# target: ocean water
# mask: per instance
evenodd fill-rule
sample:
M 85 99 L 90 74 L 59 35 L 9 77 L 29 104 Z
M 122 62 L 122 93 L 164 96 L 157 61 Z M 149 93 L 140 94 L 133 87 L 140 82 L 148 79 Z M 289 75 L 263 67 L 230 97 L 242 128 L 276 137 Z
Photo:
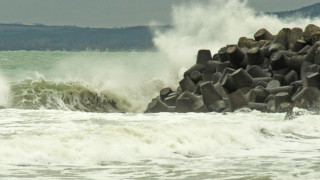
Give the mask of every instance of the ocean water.
M 157 52 L 124 52 L 120 53 L 110 52 L 36 52 L 18 51 L 16 52 L 0 52 L 1 89 L 2 97 L 10 97 L 1 105 L 7 108 L 0 111 L 0 179 L 320 179 L 320 149 L 317 145 L 320 141 L 320 125 L 319 116 L 306 111 L 294 109 L 301 114 L 292 120 L 284 120 L 285 114 L 270 114 L 244 110 L 233 113 L 221 114 L 217 113 L 197 114 L 193 113 L 179 114 L 172 113 L 148 114 L 141 113 L 151 98 L 157 94 L 159 89 L 177 82 L 173 77 L 170 82 L 156 77 L 165 73 L 152 57 L 161 57 Z M 122 77 L 132 76 L 117 83 L 108 81 L 120 67 L 123 68 L 131 62 L 130 68 L 122 70 Z M 145 66 L 158 66 L 160 71 L 142 72 Z M 129 78 L 137 78 L 136 83 L 123 85 Z M 119 108 L 115 108 L 104 100 L 114 100 Z M 104 72 L 111 63 L 113 68 L 111 73 Z M 141 87 L 155 88 L 149 91 L 142 91 Z M 130 97 L 131 92 L 141 90 L 134 97 Z M 119 92 L 109 93 L 114 88 L 119 88 Z M 121 90 L 125 87 L 126 91 Z
M 160 35 L 155 29 L 154 43 L 158 48 L 158 52 L 115 52 L 13 51 L 0 51 L 0 108 L 0 126 L 0 179 L 149 179 L 252 179 L 256 180 L 281 179 L 320 179 L 320 116 L 300 109 L 294 109 L 297 115 L 291 120 L 285 120 L 285 114 L 279 113 L 269 114 L 244 109 L 233 113 L 190 113 L 182 114 L 170 113 L 148 114 L 143 113 L 151 99 L 158 95 L 160 89 L 167 86 L 175 89 L 184 71 L 194 63 L 198 49 L 210 49 L 214 53 L 227 44 L 235 44 L 241 36 L 251 37 L 259 28 L 267 28 L 271 33 L 275 34 L 284 27 L 299 27 L 303 29 L 309 23 L 320 24 L 320 20 L 299 18 L 281 20 L 274 17 L 256 13 L 242 2 L 235 0 L 209 0 L 172 7 L 172 24 L 174 28 Z

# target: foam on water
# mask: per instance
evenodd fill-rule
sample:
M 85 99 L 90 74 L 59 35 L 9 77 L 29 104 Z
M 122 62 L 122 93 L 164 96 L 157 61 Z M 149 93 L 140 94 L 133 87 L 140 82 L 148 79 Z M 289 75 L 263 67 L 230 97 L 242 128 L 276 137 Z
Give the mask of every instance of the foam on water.
M 179 176 L 191 177 L 200 173 L 208 173 L 216 176 L 225 171 L 228 178 L 246 174 L 255 177 L 260 177 L 264 172 L 273 177 L 281 177 L 279 171 L 287 172 L 291 178 L 299 166 L 301 172 L 308 172 L 299 176 L 304 177 L 304 175 L 315 176 L 316 164 L 320 162 L 316 145 L 320 143 L 320 137 L 318 116 L 306 113 L 292 121 L 283 121 L 284 114 L 265 114 L 254 111 L 250 113 L 244 112 L 237 112 L 224 115 L 215 113 L 205 114 L 170 114 L 166 113 L 156 114 L 101 114 L 66 111 L 39 111 L 6 109 L 0 111 L 0 165 L 11 172 L 11 165 L 16 171 L 23 167 L 32 167 L 36 168 L 44 166 L 50 169 L 73 166 L 72 169 L 83 168 L 89 169 L 98 167 L 107 171 L 108 175 L 121 173 L 121 168 L 137 166 L 144 169 L 144 173 L 162 173 L 156 166 L 173 166 L 172 170 L 176 170 Z M 132 176 L 134 172 L 126 172 L 126 177 Z M 170 177 L 169 173 L 161 177 Z M 179 173 L 178 169 L 186 173 Z M 308 165 L 304 164 L 307 159 Z M 147 166 L 156 167 L 151 169 Z M 0 174 L 4 172 L 0 169 Z
M 0 106 L 7 106 L 9 97 L 10 87 L 7 82 L 5 78 L 3 76 L 1 72 L 0 73 Z
M 0 52 L 8 56 L 0 66 L 6 78 L 0 78 L 0 104 L 5 104 L 9 89 L 5 79 L 11 82 L 11 96 L 23 99 L 28 104 L 28 98 L 33 97 L 37 110 L 12 109 L 20 106 L 0 110 L 0 178 L 31 179 L 63 178 L 76 179 L 104 179 L 108 177 L 115 179 L 265 179 L 320 179 L 320 163 L 319 148 L 315 145 L 320 144 L 320 125 L 319 116 L 306 112 L 291 121 L 284 121 L 285 114 L 268 114 L 255 111 L 220 114 L 215 113 L 199 114 L 192 113 L 182 114 L 168 113 L 152 114 L 130 113 L 89 113 L 73 111 L 47 110 L 41 108 L 80 110 L 70 107 L 62 100 L 65 93 L 74 92 L 73 88 L 79 87 L 97 95 L 93 99 L 105 97 L 118 101 L 126 112 L 142 112 L 150 100 L 157 95 L 162 87 L 168 86 L 175 88 L 184 69 L 195 63 L 197 50 L 202 48 L 211 49 L 213 53 L 227 44 L 237 42 L 240 36 L 252 36 L 254 32 L 263 27 L 268 29 L 274 34 L 282 28 L 298 26 L 302 28 L 309 23 L 320 24 L 318 20 L 303 19 L 292 21 L 283 21 L 271 16 L 258 15 L 243 3 L 233 0 L 226 1 L 219 0 L 192 3 L 173 8 L 173 29 L 158 35 L 154 40 L 160 52 L 124 53 L 100 52 Z M 11 65 L 11 57 L 18 57 Z M 40 100 L 43 95 L 49 103 Z M 72 97 L 82 97 L 76 92 Z M 58 54 L 58 58 L 50 59 Z

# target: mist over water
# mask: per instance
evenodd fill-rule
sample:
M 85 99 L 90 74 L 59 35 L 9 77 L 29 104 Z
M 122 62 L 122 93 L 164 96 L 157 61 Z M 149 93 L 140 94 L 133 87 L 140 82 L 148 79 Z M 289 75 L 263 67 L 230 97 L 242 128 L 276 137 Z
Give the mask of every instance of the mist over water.
M 266 28 L 273 34 L 277 34 L 282 28 L 286 27 L 290 28 L 297 27 L 304 29 L 306 25 L 311 23 L 316 24 L 320 24 L 320 19 L 312 19 L 297 17 L 290 19 L 280 19 L 275 16 L 262 14 L 264 13 L 255 12 L 252 8 L 248 7 L 246 1 L 234 0 L 207 0 L 203 1 L 187 3 L 179 6 L 173 7 L 172 14 L 172 29 L 165 33 L 156 32 L 157 36 L 154 38 L 154 42 L 160 51 L 166 54 L 170 59 L 172 67 L 176 73 L 178 71 L 181 78 L 184 70 L 194 64 L 196 60 L 197 51 L 200 49 L 210 49 L 214 55 L 220 48 L 230 44 L 237 44 L 239 38 L 244 37 L 253 38 L 254 33 L 261 28 Z
M 61 80 L 86 82 L 94 87 L 98 91 L 117 101 L 122 110 L 132 112 L 139 112 L 143 111 L 150 100 L 157 95 L 161 88 L 165 86 L 173 86 L 177 82 L 172 80 L 168 71 L 167 58 L 160 53 L 146 52 L 140 53 L 136 52 L 126 53 L 120 53 L 122 52 L 108 54 L 108 53 L 92 53 L 77 55 L 61 60 L 51 71 L 57 73 L 57 76 L 53 75 L 54 79 Z
M 10 89 L 9 85 L 7 81 L 8 80 L 5 80 L 1 72 L 0 73 L 0 106 L 7 106 L 8 100 Z

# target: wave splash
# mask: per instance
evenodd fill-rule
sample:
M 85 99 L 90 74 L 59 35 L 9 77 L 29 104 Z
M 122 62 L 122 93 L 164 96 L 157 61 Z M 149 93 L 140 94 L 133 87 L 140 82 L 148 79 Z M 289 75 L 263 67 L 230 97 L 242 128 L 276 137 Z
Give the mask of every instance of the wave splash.
M 241 36 L 247 36 L 254 33 L 260 28 L 265 28 L 275 34 L 283 27 L 299 27 L 303 28 L 310 23 L 320 24 L 320 19 L 309 19 L 297 18 L 293 21 L 289 20 L 281 20 L 273 16 L 260 14 L 247 7 L 246 3 L 236 0 L 207 0 L 203 2 L 194 2 L 174 7 L 172 13 L 172 29 L 164 33 L 155 33 L 154 43 L 158 48 L 159 52 L 125 53 L 100 53 L 84 52 L 66 57 L 48 69 L 44 64 L 45 72 L 39 72 L 45 74 L 46 79 L 28 80 L 19 80 L 11 85 L 11 94 L 9 84 L 0 76 L 0 106 L 7 106 L 16 108 L 37 109 L 41 108 L 52 109 L 74 110 L 96 112 L 143 112 L 152 98 L 158 95 L 161 88 L 168 87 L 175 89 L 185 70 L 195 62 L 196 54 L 199 49 L 210 49 L 214 53 L 227 44 L 236 43 Z
M 14 108 L 31 109 L 51 109 L 72 110 L 76 110 L 90 112 L 118 112 L 123 110 L 117 105 L 117 103 L 115 100 L 111 99 L 106 95 L 98 92 L 91 87 L 87 85 L 76 82 L 62 82 L 58 83 L 47 81 L 43 79 L 37 80 L 33 80 L 29 79 L 11 85 L 11 95 L 10 106 Z
M 179 72 L 180 78 L 182 77 L 184 70 L 194 64 L 198 49 L 210 49 L 213 53 L 217 53 L 219 49 L 229 44 L 236 44 L 240 37 L 254 38 L 250 36 L 262 28 L 268 29 L 271 33 L 276 34 L 284 27 L 292 28 L 296 27 L 305 28 L 309 23 L 320 24 L 320 18 L 314 18 L 314 19 L 299 17 L 295 17 L 291 19 L 279 19 L 278 17 L 257 12 L 248 6 L 246 1 L 234 0 L 205 0 L 207 1 L 192 2 L 173 7 L 172 14 L 172 29 L 163 33 L 156 31 L 155 34 L 154 42 L 158 49 L 170 58 L 171 64 L 175 68 L 175 72 Z
M 10 90 L 10 88 L 8 84 L 6 79 L 3 77 L 2 76 L 0 72 L 0 106 L 6 107 L 8 103 L 8 99 Z
M 48 109 L 65 110 L 91 112 L 136 112 L 144 109 L 144 105 L 143 101 L 137 102 L 138 99 L 149 93 L 148 91 L 155 92 L 164 86 L 162 80 L 155 80 L 146 82 L 142 88 L 138 86 L 134 89 L 120 90 L 117 92 L 112 89 L 96 87 L 83 82 L 72 81 L 66 82 L 62 81 L 50 81 L 40 77 L 38 80 L 27 79 L 22 81 L 11 84 L 11 88 L 10 97 L 8 105 L 10 108 L 27 109 Z M 148 87 L 144 92 L 140 92 L 143 87 Z M 139 91 L 136 95 L 132 95 L 134 90 Z

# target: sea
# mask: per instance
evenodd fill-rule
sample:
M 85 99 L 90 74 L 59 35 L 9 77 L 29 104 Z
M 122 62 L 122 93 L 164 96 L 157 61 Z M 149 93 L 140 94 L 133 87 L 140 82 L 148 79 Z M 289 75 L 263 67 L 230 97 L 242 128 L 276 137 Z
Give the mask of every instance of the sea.
M 172 29 L 165 32 L 158 32 L 154 29 L 154 43 L 158 50 L 146 52 L 129 52 L 89 51 L 77 52 L 55 51 L 0 51 L 0 179 L 11 180 L 39 179 L 110 180 L 125 179 L 129 180 L 178 179 L 203 180 L 207 179 L 280 180 L 302 179 L 315 180 L 320 179 L 320 116 L 316 113 L 300 109 L 294 109 L 295 116 L 289 121 L 284 113 L 263 113 L 242 108 L 232 113 L 144 113 L 149 102 L 158 95 L 160 90 L 165 87 L 176 89 L 184 71 L 194 64 L 198 49 L 210 49 L 213 54 L 228 44 L 236 44 L 240 36 L 252 37 L 259 28 L 267 28 L 271 33 L 275 34 L 284 27 L 298 27 L 302 29 L 309 23 L 320 25 L 320 19 L 297 18 L 281 20 L 273 16 L 256 13 L 242 1 L 232 0 L 209 0 L 172 7 Z
M 161 67 L 164 63 L 158 60 L 164 58 L 157 52 L 93 52 L 35 51 L 0 51 L 1 92 L 1 105 L 6 108 L 0 110 L 0 179 L 320 179 L 320 122 L 319 116 L 305 110 L 294 109 L 300 115 L 291 120 L 285 120 L 285 114 L 281 113 L 268 114 L 244 109 L 233 113 L 169 113 L 147 114 L 143 113 L 149 101 L 158 94 L 161 88 L 175 84 L 175 79 L 171 82 L 156 77 L 165 72 Z

